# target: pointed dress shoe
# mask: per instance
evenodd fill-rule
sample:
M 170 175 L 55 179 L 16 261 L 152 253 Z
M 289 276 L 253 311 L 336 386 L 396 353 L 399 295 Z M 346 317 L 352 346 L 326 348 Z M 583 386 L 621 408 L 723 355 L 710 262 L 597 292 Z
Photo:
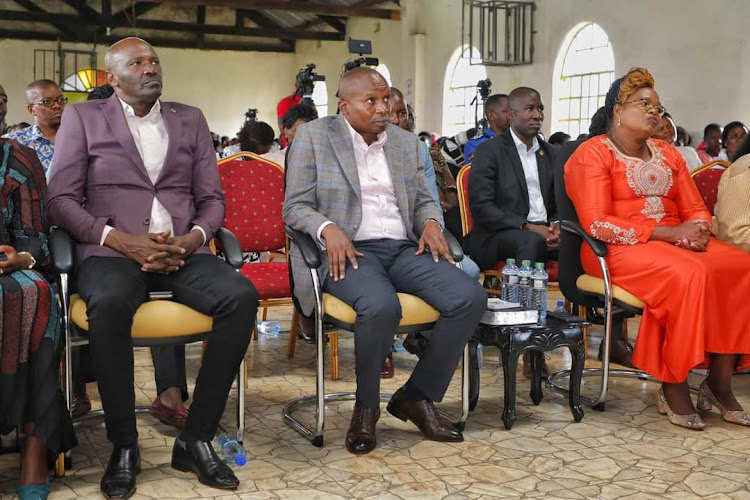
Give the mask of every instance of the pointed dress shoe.
M 156 418 L 161 422 L 179 429 L 183 429 L 188 415 L 188 411 L 182 403 L 176 408 L 171 408 L 163 403 L 159 397 L 157 396 L 148 409 L 149 414 Z
M 100 488 L 104 497 L 109 499 L 114 498 L 120 498 L 125 499 L 130 497 L 136 492 L 136 477 L 141 471 L 140 455 L 138 445 L 127 446 L 115 446 L 100 484 Z
M 456 429 L 449 423 L 441 419 L 433 402 L 428 400 L 417 401 L 406 399 L 401 388 L 393 396 L 387 406 L 387 411 L 397 418 L 403 421 L 409 420 L 413 422 L 427 439 L 435 441 L 446 442 L 463 442 L 463 436 L 461 432 Z
M 381 369 L 380 379 L 389 379 L 394 377 L 395 371 L 393 360 L 393 354 L 391 351 L 385 359 Z
M 634 368 L 631 359 L 633 351 L 633 345 L 626 339 L 622 338 L 611 342 L 609 357 L 611 363 L 615 363 L 630 368 Z M 601 343 L 597 360 L 602 361 L 604 342 Z
M 347 450 L 352 453 L 357 455 L 369 453 L 376 447 L 376 440 L 375 427 L 380 415 L 380 409 L 371 409 L 364 407 L 358 400 L 355 404 L 351 420 L 350 427 L 347 433 L 345 442 Z
M 421 359 L 425 352 L 429 343 L 429 339 L 428 339 L 419 333 L 409 333 L 403 341 L 403 346 L 406 351 L 416 356 Z
M 202 441 L 196 441 L 193 445 L 188 447 L 184 441 L 177 439 L 173 448 L 171 465 L 174 469 L 184 472 L 192 472 L 196 474 L 200 482 L 208 486 L 220 489 L 237 489 L 239 481 L 230 468 L 215 452 L 210 442 Z

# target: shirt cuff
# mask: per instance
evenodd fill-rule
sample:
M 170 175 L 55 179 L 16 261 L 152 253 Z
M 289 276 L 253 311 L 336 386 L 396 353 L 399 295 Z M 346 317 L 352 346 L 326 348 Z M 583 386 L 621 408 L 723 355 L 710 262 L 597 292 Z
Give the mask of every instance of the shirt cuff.
M 201 246 L 205 245 L 205 244 L 207 240 L 207 235 L 204 229 L 201 227 L 195 224 L 191 230 L 192 231 L 197 230 L 201 232 L 203 237 L 203 242 Z
M 104 246 L 105 241 L 108 235 L 111 231 L 115 229 L 115 228 L 109 225 L 105 225 L 104 229 L 103 230 L 102 235 L 100 239 L 100 246 Z
M 317 231 L 317 238 L 320 243 L 325 247 L 325 243 L 321 237 L 322 233 L 322 232 L 328 225 L 335 224 L 333 221 L 326 221 L 320 225 Z

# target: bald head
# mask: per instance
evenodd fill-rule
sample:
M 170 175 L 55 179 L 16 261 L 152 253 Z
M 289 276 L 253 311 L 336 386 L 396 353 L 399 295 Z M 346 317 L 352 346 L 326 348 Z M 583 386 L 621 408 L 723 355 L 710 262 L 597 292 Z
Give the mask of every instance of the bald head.
M 528 98 L 532 96 L 540 96 L 539 92 L 532 88 L 528 87 L 518 87 L 511 92 L 508 97 L 508 108 L 513 111 L 519 111 Z
M 115 43 L 109 48 L 105 57 L 108 83 L 112 86 L 118 96 L 124 101 L 133 107 L 137 116 L 145 116 L 162 93 L 162 70 L 159 59 L 154 49 L 148 42 L 136 37 L 129 37 Z
M 384 77 L 374 69 L 364 66 L 360 66 L 345 73 L 341 78 L 339 82 L 338 97 L 343 100 L 348 100 L 353 96 L 360 95 L 364 92 L 374 87 L 383 87 L 388 88 L 388 84 Z
M 340 112 L 355 131 L 361 135 L 367 144 L 372 144 L 380 133 L 384 132 L 388 124 L 391 107 L 391 93 L 388 83 L 382 75 L 373 69 L 366 67 L 358 67 L 344 74 L 340 79 L 338 92 Z
M 27 105 L 30 105 L 41 100 L 41 96 L 45 93 L 45 90 L 50 89 L 58 94 L 61 94 L 57 83 L 51 80 L 45 79 L 40 79 L 32 82 L 26 87 L 25 94 Z
M 527 147 L 531 147 L 533 140 L 540 132 L 544 119 L 544 104 L 539 93 L 534 89 L 527 87 L 518 87 L 509 94 L 508 103 L 508 116 L 511 128 L 519 138 L 527 144 Z

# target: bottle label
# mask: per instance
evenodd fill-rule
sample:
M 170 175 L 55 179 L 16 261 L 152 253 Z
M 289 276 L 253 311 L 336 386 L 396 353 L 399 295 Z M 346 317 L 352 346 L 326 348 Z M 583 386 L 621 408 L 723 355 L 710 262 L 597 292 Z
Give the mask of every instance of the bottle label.
M 541 279 L 535 279 L 533 285 L 534 288 L 546 288 L 545 280 Z
M 512 275 L 508 276 L 508 283 L 513 284 L 517 284 L 519 281 L 519 279 L 517 275 Z

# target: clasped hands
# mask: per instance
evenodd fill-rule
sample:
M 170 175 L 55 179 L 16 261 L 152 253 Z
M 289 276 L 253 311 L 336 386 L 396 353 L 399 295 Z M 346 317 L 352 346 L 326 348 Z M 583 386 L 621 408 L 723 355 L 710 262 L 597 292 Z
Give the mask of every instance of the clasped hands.
M 537 233 L 544 237 L 548 251 L 554 251 L 559 248 L 560 236 L 560 223 L 554 222 L 548 226 L 543 224 L 537 224 L 528 222 L 523 225 L 523 229 L 529 230 Z
M 321 238 L 325 241 L 326 251 L 328 255 L 329 267 L 329 275 L 335 281 L 344 280 L 347 259 L 354 270 L 358 269 L 357 257 L 364 257 L 363 253 L 359 252 L 343 231 L 334 224 L 328 224 L 321 233 Z M 420 238 L 415 255 L 420 255 L 428 251 L 432 254 L 434 262 L 438 263 L 441 256 L 453 265 L 455 263 L 444 236 L 441 227 L 437 222 L 430 220 L 425 223 L 423 232 Z
M 672 227 L 673 235 L 673 241 L 676 246 L 686 249 L 698 252 L 703 252 L 707 250 L 707 246 L 710 240 L 711 232 L 711 227 L 710 222 L 702 219 L 687 221 L 680 225 Z
M 171 236 L 170 229 L 160 233 L 132 234 L 114 230 L 107 235 L 104 243 L 141 265 L 141 270 L 145 272 L 154 272 L 162 274 L 168 274 L 176 271 L 185 265 L 185 260 L 203 244 L 203 234 L 199 231 L 191 231 L 181 236 Z

